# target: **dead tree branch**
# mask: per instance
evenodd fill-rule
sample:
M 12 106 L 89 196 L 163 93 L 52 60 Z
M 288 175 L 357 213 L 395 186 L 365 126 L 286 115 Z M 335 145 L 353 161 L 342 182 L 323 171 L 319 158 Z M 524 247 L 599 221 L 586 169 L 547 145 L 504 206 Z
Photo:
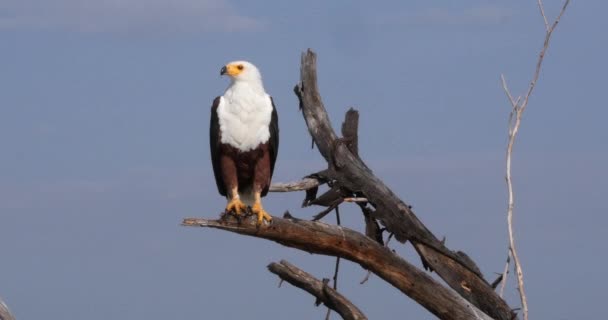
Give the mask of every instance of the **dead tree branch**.
M 361 195 L 368 199 L 374 209 L 373 216 L 384 225 L 389 232 L 394 233 L 396 239 L 402 242 L 408 240 L 412 242 L 430 269 L 436 271 L 443 280 L 463 297 L 495 319 L 509 320 L 513 318 L 512 310 L 483 278 L 474 264 L 446 248 L 416 217 L 410 207 L 400 199 L 379 179 L 371 171 L 358 156 L 349 149 L 348 142 L 338 138 L 331 125 L 318 90 L 316 66 L 316 54 L 310 50 L 302 54 L 301 67 L 301 80 L 294 90 L 300 101 L 300 107 L 311 135 L 319 151 L 328 163 L 329 169 L 324 172 L 324 178 L 344 190 L 350 190 L 355 196 Z
M 570 1 L 566 0 L 559 14 L 550 26 L 544 10 L 544 6 L 542 0 L 537 0 L 541 16 L 544 22 L 546 32 L 543 46 L 538 57 L 535 71 L 527 91 L 521 100 L 520 98 L 514 99 L 507 85 L 505 78 L 501 75 L 502 86 L 512 107 L 509 117 L 508 126 L 508 141 L 506 153 L 506 174 L 505 178 L 508 191 L 508 199 L 507 216 L 509 243 L 508 254 L 505 270 L 502 277 L 501 293 L 503 292 L 506 281 L 509 262 L 512 256 L 517 279 L 519 295 L 521 299 L 524 320 L 528 320 L 528 305 L 524 285 L 524 278 L 520 260 L 517 251 L 515 243 L 513 227 L 514 196 L 512 175 L 511 170 L 513 147 L 520 127 L 523 114 L 527 107 L 529 99 L 536 86 L 540 73 L 546 52 L 549 46 L 552 34 L 562 17 Z
M 303 191 L 311 189 L 317 187 L 321 184 L 318 179 L 310 178 L 305 178 L 300 181 L 291 182 L 287 183 L 273 183 L 270 187 L 269 192 L 286 192 Z
M 0 299 L 0 320 L 16 320 L 10 312 L 7 305 L 5 304 L 1 298 Z
M 282 260 L 278 263 L 271 263 L 268 267 L 269 271 L 277 275 L 283 280 L 288 282 L 295 286 L 308 292 L 312 295 L 317 298 L 317 305 L 321 302 L 330 309 L 335 311 L 342 316 L 343 319 L 350 320 L 363 320 L 367 318 L 359 309 L 346 298 L 335 290 L 328 286 L 325 282 L 321 281 L 286 261 Z
M 219 229 L 245 235 L 271 240 L 283 245 L 312 253 L 340 257 L 356 263 L 371 271 L 413 299 L 441 319 L 455 320 L 482 319 L 486 320 L 492 319 L 472 304 L 465 300 L 452 290 L 444 287 L 424 272 L 407 262 L 387 248 L 379 244 L 375 241 L 351 229 L 323 223 L 291 218 L 284 218 L 274 217 L 272 222 L 269 226 L 258 227 L 252 219 L 244 219 L 240 222 L 230 215 L 225 215 L 223 219 L 217 220 L 190 218 L 183 220 L 183 226 L 194 226 Z

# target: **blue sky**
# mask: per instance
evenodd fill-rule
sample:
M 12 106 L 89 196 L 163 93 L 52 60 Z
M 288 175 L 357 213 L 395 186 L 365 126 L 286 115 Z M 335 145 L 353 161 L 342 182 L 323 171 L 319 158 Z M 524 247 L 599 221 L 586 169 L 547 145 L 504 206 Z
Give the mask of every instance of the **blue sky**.
M 347 107 L 354 106 L 361 111 L 361 157 L 403 198 L 438 237 L 446 236 L 449 248 L 467 251 L 490 279 L 503 268 L 506 251 L 506 193 L 504 183 L 504 153 L 509 107 L 498 78 L 504 72 L 515 95 L 526 90 L 545 32 L 534 1 L 385 2 L 348 1 L 293 3 L 282 1 L 176 0 L 81 1 L 5 0 L 0 3 L 0 245 L 0 294 L 19 319 L 238 319 L 301 319 L 322 318 L 326 310 L 313 307 L 314 299 L 289 284 L 277 289 L 278 280 L 264 268 L 268 263 L 285 258 L 320 278 L 332 275 L 333 259 L 289 250 L 273 243 L 212 230 L 189 229 L 178 226 L 184 216 L 216 217 L 226 203 L 216 192 L 207 146 L 210 103 L 228 84 L 218 73 L 224 63 L 237 59 L 252 60 L 262 71 L 267 91 L 273 95 L 279 111 L 282 143 L 274 180 L 295 180 L 325 165 L 311 144 L 292 89 L 299 77 L 299 53 L 310 46 L 319 54 L 320 89 L 333 122 L 339 124 Z M 538 319 L 586 319 L 603 315 L 605 247 L 602 237 L 607 228 L 608 155 L 604 91 L 608 45 L 598 34 L 607 29 L 605 1 L 574 1 L 557 29 L 515 148 L 516 234 L 526 278 L 531 317 Z M 397 313 L 421 320 L 433 316 L 375 277 L 359 286 L 365 272 L 358 265 L 344 262 L 339 286 L 372 319 L 393 319 Z M 300 209 L 302 194 L 270 194 L 264 205 L 276 216 L 287 210 L 304 219 L 320 209 Z M 342 207 L 344 224 L 360 231 L 362 217 L 355 207 Z M 392 244 L 413 263 L 420 264 L 410 248 Z M 505 296 L 514 307 L 519 305 L 512 281 Z M 562 5 L 557 1 L 546 1 L 548 16 L 553 17 Z

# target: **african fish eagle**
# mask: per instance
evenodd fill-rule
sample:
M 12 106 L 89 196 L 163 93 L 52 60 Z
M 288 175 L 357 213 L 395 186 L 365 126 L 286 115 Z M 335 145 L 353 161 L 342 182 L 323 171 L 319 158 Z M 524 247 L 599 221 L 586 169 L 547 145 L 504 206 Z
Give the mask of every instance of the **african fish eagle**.
M 279 145 L 279 137 L 278 118 L 272 97 L 265 92 L 259 70 L 251 63 L 244 61 L 234 61 L 221 68 L 220 75 L 226 75 L 231 79 L 231 83 L 222 96 L 216 97 L 211 108 L 210 141 L 211 155 L 215 179 L 219 193 L 227 198 L 226 213 L 230 212 L 239 215 L 247 211 L 247 206 L 251 206 L 251 212 L 257 216 L 257 224 L 262 224 L 264 219 L 269 222 L 273 219 L 262 207 L 261 198 L 267 194 L 273 173 Z

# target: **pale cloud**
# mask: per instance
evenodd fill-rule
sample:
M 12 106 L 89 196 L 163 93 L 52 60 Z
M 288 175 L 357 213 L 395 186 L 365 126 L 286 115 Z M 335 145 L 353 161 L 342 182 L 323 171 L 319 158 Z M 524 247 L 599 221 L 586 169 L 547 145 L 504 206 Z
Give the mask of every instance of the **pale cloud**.
M 0 29 L 58 29 L 82 32 L 218 32 L 251 31 L 259 30 L 265 27 L 264 22 L 248 16 L 240 12 L 226 0 L 3 0 L 0 4 Z
M 488 25 L 496 25 L 506 23 L 513 15 L 513 10 L 504 7 L 487 5 L 460 9 L 429 8 L 415 12 L 406 12 L 388 13 L 377 19 L 377 23 L 381 24 L 400 25 L 446 26 Z

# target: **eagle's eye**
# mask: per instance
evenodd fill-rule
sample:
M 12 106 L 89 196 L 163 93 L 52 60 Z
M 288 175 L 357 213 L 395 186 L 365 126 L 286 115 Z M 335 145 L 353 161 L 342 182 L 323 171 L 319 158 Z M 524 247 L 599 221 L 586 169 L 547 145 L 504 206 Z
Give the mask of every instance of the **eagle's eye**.
M 244 68 L 244 66 L 243 65 L 239 65 L 236 67 L 240 70 L 243 70 Z

